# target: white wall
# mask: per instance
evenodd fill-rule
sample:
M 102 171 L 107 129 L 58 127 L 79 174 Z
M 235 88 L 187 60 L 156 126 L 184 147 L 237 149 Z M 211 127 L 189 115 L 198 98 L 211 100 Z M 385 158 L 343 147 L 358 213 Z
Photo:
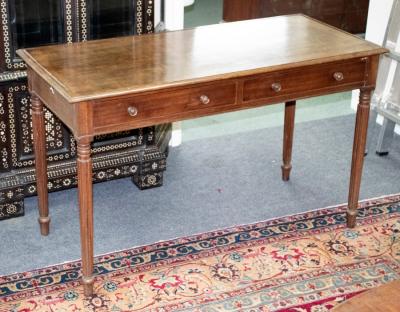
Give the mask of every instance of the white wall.
M 155 0 L 154 3 L 154 24 L 156 27 L 161 20 L 161 0 Z
M 164 11 L 165 17 L 164 21 L 167 25 L 166 30 L 178 30 L 183 28 L 184 22 L 184 8 L 185 0 L 164 0 L 165 12 Z M 156 26 L 161 20 L 161 12 L 162 0 L 154 0 L 154 22 Z
M 172 31 L 175 30 L 179 30 L 184 28 L 184 0 L 165 0 L 165 24 L 166 30 Z

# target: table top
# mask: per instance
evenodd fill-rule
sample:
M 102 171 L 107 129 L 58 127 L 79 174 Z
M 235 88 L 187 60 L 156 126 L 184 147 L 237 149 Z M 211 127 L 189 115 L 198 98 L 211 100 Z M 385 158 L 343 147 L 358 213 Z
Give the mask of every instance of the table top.
M 240 77 L 248 75 L 326 62 L 380 54 L 385 53 L 385 49 L 303 15 L 291 15 L 199 27 L 193 29 L 140 36 L 133 36 L 69 44 L 18 50 L 18 55 L 37 73 L 70 103 L 154 90 L 168 87 L 183 86 L 201 82 Z

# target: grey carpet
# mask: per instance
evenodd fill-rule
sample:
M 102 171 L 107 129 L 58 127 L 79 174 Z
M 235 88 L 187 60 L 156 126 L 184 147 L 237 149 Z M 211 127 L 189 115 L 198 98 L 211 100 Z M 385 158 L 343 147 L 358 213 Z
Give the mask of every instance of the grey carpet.
M 249 223 L 346 202 L 353 135 L 354 115 L 296 125 L 292 177 L 289 183 L 282 182 L 280 178 L 282 128 L 275 128 L 206 140 L 192 141 L 170 151 L 164 187 L 141 192 L 127 179 L 94 185 L 95 219 L 95 253 L 99 254 L 173 238 L 230 226 Z M 80 258 L 78 215 L 76 189 L 50 194 L 50 204 L 52 221 L 50 237 L 40 237 L 37 221 L 36 198 L 26 199 L 26 213 L 24 217 L 0 222 L 0 275 L 37 268 Z M 363 199 L 400 192 L 400 140 L 397 136 L 388 157 L 381 158 L 372 153 L 366 159 L 361 195 Z

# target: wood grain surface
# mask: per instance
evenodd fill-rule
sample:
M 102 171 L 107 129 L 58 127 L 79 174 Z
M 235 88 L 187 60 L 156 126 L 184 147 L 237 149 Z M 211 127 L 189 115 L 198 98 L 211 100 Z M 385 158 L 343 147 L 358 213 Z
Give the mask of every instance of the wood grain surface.
M 332 312 L 400 312 L 400 302 L 399 298 L 400 288 L 400 279 L 395 281 L 373 289 L 355 297 L 345 302 L 330 311 Z
M 45 236 L 49 235 L 49 227 L 50 221 L 48 203 L 48 193 L 47 186 L 48 182 L 47 171 L 46 145 L 45 134 L 45 128 L 44 105 L 35 93 L 31 93 L 32 113 L 32 122 L 33 126 L 36 131 L 33 131 L 33 138 L 35 158 L 35 164 L 37 188 L 38 200 L 39 219 L 38 219 L 40 226 L 41 234 Z
M 326 62 L 380 54 L 386 51 L 378 46 L 302 15 L 291 15 L 200 27 L 193 29 L 134 37 L 125 37 L 63 45 L 49 46 L 22 50 L 18 50 L 18 55 L 38 74 L 69 102 L 75 102 L 124 94 L 154 90 L 171 86 L 180 86 L 207 81 L 238 77 L 257 73 L 261 73 Z

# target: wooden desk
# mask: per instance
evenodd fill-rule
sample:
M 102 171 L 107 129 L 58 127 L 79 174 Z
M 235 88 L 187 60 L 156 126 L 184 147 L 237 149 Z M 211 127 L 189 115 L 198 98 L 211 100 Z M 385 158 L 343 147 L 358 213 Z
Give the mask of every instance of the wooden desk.
M 77 140 L 78 160 L 78 175 L 83 281 L 86 296 L 93 292 L 93 224 L 91 143 L 94 135 L 110 133 L 135 128 L 277 103 L 286 102 L 282 174 L 284 180 L 288 180 L 291 168 L 291 157 L 296 99 L 361 88 L 360 102 L 357 113 L 349 194 L 348 227 L 355 226 L 370 104 L 370 96 L 375 84 L 379 55 L 387 51 L 380 47 L 301 15 L 287 16 L 202 27 L 196 29 L 135 37 L 127 37 L 66 45 L 50 46 L 17 51 L 27 64 L 29 85 L 32 98 L 32 105 L 38 195 L 41 233 L 46 236 L 49 232 L 49 223 L 44 132 L 43 103 L 69 127 Z

